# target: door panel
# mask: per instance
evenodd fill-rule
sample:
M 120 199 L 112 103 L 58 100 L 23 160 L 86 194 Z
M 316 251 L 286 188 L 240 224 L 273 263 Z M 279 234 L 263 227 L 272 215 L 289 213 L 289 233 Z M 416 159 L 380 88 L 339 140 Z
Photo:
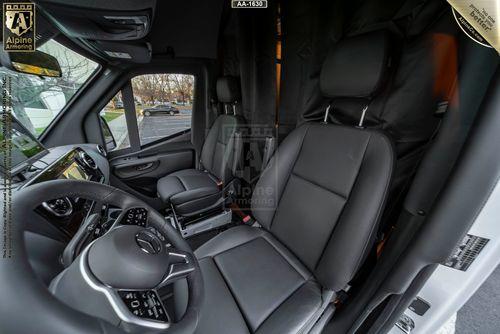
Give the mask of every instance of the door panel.
M 154 207 L 161 208 L 165 205 L 157 197 L 157 183 L 160 178 L 176 171 L 196 167 L 196 150 L 192 143 L 194 133 L 191 131 L 196 122 L 193 122 L 194 109 L 196 109 L 194 87 L 195 78 L 193 74 L 171 73 L 138 74 L 129 80 L 121 87 L 121 94 L 115 99 L 108 103 L 108 107 L 102 112 L 103 122 L 107 123 L 108 132 L 113 136 L 117 147 L 110 150 L 108 155 L 112 176 L 112 185 L 134 194 Z M 172 114 L 154 114 L 150 110 L 166 104 L 177 111 Z M 147 88 L 152 82 L 157 83 L 162 82 L 167 85 L 159 87 L 154 96 L 147 94 Z M 183 83 L 181 92 L 174 92 L 168 89 L 168 84 Z
M 176 143 L 166 143 L 156 150 L 146 149 L 124 156 L 115 158 L 110 161 L 111 172 L 123 183 L 146 196 L 153 197 L 157 196 L 156 186 L 158 179 L 175 171 L 194 167 L 195 163 L 195 151 L 190 142 Z
M 112 166 L 114 174 L 119 178 L 123 180 L 135 179 L 139 178 L 150 177 L 157 179 L 165 175 L 173 172 L 177 170 L 189 168 L 193 165 L 193 150 L 185 150 L 187 151 L 171 152 L 140 157 L 136 156 L 116 159 L 112 161 Z

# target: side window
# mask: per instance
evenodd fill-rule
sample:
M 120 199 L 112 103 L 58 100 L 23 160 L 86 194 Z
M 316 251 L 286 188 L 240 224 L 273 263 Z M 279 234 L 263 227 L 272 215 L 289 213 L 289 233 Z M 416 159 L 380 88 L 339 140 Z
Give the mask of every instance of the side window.
M 148 74 L 134 77 L 131 81 L 134 97 L 140 141 L 141 146 L 178 134 L 183 133 L 191 128 L 191 120 L 194 95 L 194 76 L 183 74 Z
M 101 126 L 102 126 L 107 148 L 108 151 L 121 149 L 130 147 L 130 143 L 125 115 L 125 112 L 121 90 L 110 100 L 100 113 L 101 121 Z

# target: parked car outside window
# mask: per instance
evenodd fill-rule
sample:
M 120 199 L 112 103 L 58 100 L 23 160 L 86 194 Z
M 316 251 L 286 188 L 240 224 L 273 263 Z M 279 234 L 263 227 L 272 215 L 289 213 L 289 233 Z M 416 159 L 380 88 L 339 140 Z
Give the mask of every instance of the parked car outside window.
M 160 104 L 153 107 L 144 109 L 143 112 L 144 116 L 151 116 L 157 114 L 168 114 L 173 116 L 174 115 L 179 114 L 179 110 L 168 103 L 169 104 Z

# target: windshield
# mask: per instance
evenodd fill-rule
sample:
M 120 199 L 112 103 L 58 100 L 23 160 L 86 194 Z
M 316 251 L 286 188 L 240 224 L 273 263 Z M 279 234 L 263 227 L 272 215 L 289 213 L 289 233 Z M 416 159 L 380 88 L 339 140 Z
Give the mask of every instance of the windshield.
M 10 93 L 12 101 L 13 112 L 17 119 L 31 132 L 38 138 L 52 121 L 66 105 L 73 95 L 75 95 L 98 67 L 97 63 L 77 53 L 54 40 L 50 40 L 37 49 L 53 56 L 59 61 L 62 72 L 62 76 L 58 78 L 38 77 L 38 76 L 14 72 L 0 66 L 0 82 L 6 76 L 11 77 L 11 89 Z

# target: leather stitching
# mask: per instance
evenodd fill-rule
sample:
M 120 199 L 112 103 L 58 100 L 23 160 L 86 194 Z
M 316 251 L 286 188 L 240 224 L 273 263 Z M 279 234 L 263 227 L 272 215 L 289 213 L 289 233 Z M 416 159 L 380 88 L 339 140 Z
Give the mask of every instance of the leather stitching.
M 281 257 L 285 259 L 294 270 L 305 280 L 310 280 L 312 274 L 306 276 L 301 273 L 302 269 L 297 269 L 295 265 L 288 260 L 288 255 L 287 255 L 277 247 L 276 247 L 272 241 L 266 233 L 260 233 L 262 234 L 256 235 L 242 243 L 233 246 L 217 253 L 217 254 L 205 256 L 202 258 L 211 257 L 215 257 L 224 253 L 251 242 L 259 238 L 263 238 Z M 295 257 L 298 262 L 304 266 L 304 271 L 309 272 L 309 271 L 305 265 L 301 263 L 299 259 Z M 290 252 L 291 255 L 294 256 L 293 253 Z M 282 247 L 286 248 L 283 244 Z
M 371 223 L 371 228 L 367 238 L 366 239 L 365 244 L 360 254 L 355 267 L 356 272 L 359 268 L 372 238 L 374 232 L 378 226 L 378 223 L 382 215 L 387 199 L 390 187 L 392 180 L 392 176 L 395 163 L 394 156 L 394 152 L 391 148 L 391 158 L 390 169 L 387 170 L 385 177 L 386 181 L 385 188 L 382 194 L 381 200 L 375 216 Z M 392 148 L 392 142 L 383 134 L 379 133 L 381 138 Z
M 252 332 L 250 324 L 249 325 L 248 320 L 245 316 L 242 310 L 241 306 L 235 296 L 235 294 L 229 285 L 226 278 L 215 260 L 215 257 L 212 257 L 211 259 L 217 271 L 222 279 L 224 285 L 231 295 L 232 298 L 235 304 L 238 309 L 240 314 L 246 325 L 248 330 L 250 333 Z
M 301 144 L 295 156 L 295 158 L 289 172 L 286 180 L 280 193 L 280 197 L 276 205 L 276 207 L 273 213 L 273 215 L 269 223 L 269 230 L 271 230 L 276 213 L 278 210 L 281 200 L 289 181 L 290 177 L 291 173 L 292 174 L 299 156 L 303 146 L 305 139 L 306 136 L 310 128 L 310 125 L 306 125 L 307 127 L 301 139 Z M 278 162 L 278 156 L 276 156 L 276 162 Z
M 359 176 L 359 173 L 361 169 L 365 156 L 371 137 L 371 134 L 366 141 L 362 156 L 361 155 L 360 163 L 356 172 L 356 175 L 354 179 L 354 182 L 349 190 L 349 193 L 345 199 L 346 200 L 339 215 L 339 217 L 336 222 L 330 233 L 328 240 L 325 245 L 321 254 L 318 258 L 314 266 L 315 272 L 320 264 L 323 257 L 330 243 L 332 238 L 335 234 L 335 231 L 342 219 L 345 207 L 348 202 L 352 192 L 353 187 L 354 188 Z
M 175 176 L 178 180 L 185 190 L 183 191 L 186 191 L 188 189 L 184 182 L 182 180 L 179 176 Z
M 301 288 L 305 285 L 306 282 L 311 281 L 310 278 L 305 278 L 295 267 L 279 249 L 271 242 L 266 238 L 265 234 L 261 234 L 245 242 L 225 250 L 212 256 L 211 257 L 225 284 L 232 296 L 239 309 L 242 316 L 247 324 L 247 327 L 251 328 L 242 310 L 242 308 L 239 304 L 236 298 L 236 295 L 231 288 L 226 277 L 221 269 L 217 263 L 216 258 L 220 255 L 227 252 L 235 249 L 239 247 L 243 246 L 260 238 L 264 240 L 289 266 L 292 270 L 296 272 L 303 280 L 301 284 L 287 295 L 285 299 L 269 313 L 269 315 L 256 327 L 255 332 L 271 317 L 273 313 L 277 310 L 291 297 Z
M 177 208 L 181 208 L 185 205 L 192 204 L 202 200 L 207 199 L 207 198 L 217 196 L 218 198 L 219 193 L 214 193 L 201 197 L 192 199 L 192 200 L 177 204 L 176 206 Z
M 285 298 L 277 307 L 273 309 L 269 315 L 263 320 L 261 324 L 258 325 L 255 331 L 256 333 L 260 327 L 262 327 L 271 316 L 287 301 L 299 290 L 308 282 L 306 281 L 304 281 Z
M 322 185 L 308 179 L 300 175 L 295 172 L 290 173 L 294 176 L 299 178 L 313 185 L 323 189 L 345 200 L 348 198 L 346 196 L 341 194 L 334 190 L 328 188 Z
M 304 280 L 310 280 L 310 278 L 314 276 L 311 273 L 310 276 L 306 276 L 301 273 L 301 269 L 300 271 L 296 268 L 292 262 L 288 261 L 288 256 L 287 256 L 277 247 L 264 235 L 261 237 L 264 238 L 268 244 L 269 243 L 275 250 L 275 251 L 279 253 L 281 257 L 285 259 L 288 264 L 301 276 L 302 276 Z M 303 265 L 305 269 L 305 271 L 309 271 L 306 266 L 302 263 L 298 257 L 294 258 Z M 286 249 L 292 254 L 293 254 L 290 250 Z M 285 247 L 284 244 L 283 247 Z

